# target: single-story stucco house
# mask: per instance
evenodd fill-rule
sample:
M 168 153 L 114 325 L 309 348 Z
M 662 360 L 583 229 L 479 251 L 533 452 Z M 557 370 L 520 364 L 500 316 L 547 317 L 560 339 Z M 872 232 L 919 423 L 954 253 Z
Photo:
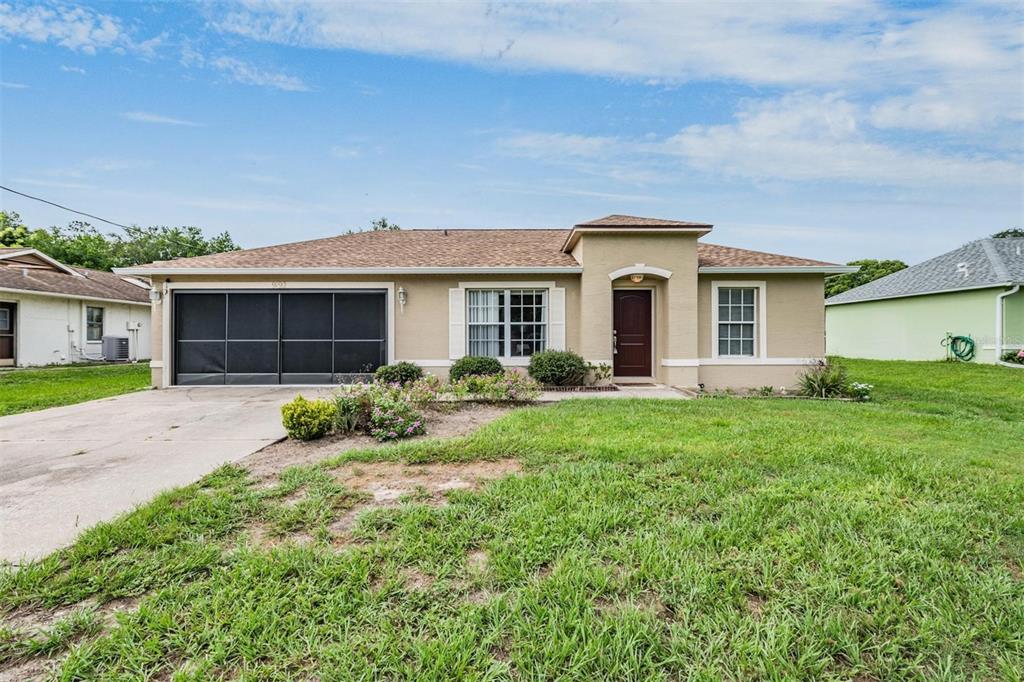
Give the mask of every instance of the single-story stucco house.
M 947 350 L 942 344 L 947 334 L 970 337 L 975 342 L 975 361 L 994 363 L 1007 351 L 1024 348 L 1024 238 L 989 238 L 971 242 L 950 252 L 829 298 L 826 303 L 828 353 L 848 357 L 911 360 L 933 360 L 946 358 Z
M 63 264 L 36 249 L 16 247 L 0 248 L 0 366 L 20 366 L 60 364 L 102 359 L 102 341 L 104 336 L 121 338 L 118 348 L 126 360 L 144 360 L 150 357 L 150 284 L 137 278 Z
M 508 367 L 526 367 L 531 353 L 544 349 L 573 349 L 590 362 L 612 365 L 616 381 L 647 381 L 682 387 L 791 386 L 801 370 L 825 356 L 823 277 L 856 269 L 830 263 L 709 244 L 698 241 L 713 229 L 709 224 L 614 215 L 562 229 L 443 229 L 367 232 L 125 268 L 120 274 L 150 278 L 154 288 L 153 385 L 330 383 L 402 359 L 444 376 L 453 361 L 466 355 L 493 355 Z

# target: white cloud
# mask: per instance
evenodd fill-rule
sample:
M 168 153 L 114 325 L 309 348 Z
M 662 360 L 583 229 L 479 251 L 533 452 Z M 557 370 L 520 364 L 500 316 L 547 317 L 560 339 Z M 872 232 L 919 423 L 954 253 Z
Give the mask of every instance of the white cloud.
M 242 60 L 232 57 L 222 56 L 209 61 L 210 66 L 226 74 L 229 80 L 243 84 L 268 87 L 286 91 L 307 91 L 311 90 L 300 78 L 293 76 L 260 68 Z
M 118 18 L 83 7 L 59 5 L 49 6 L 38 5 L 18 6 L 8 3 L 0 3 L 0 37 L 7 39 L 16 38 L 42 43 L 51 42 L 74 51 L 92 55 L 101 50 L 127 51 L 151 57 L 164 40 L 164 35 L 141 41 L 135 41 Z
M 863 124 L 868 115 L 844 96 L 836 94 L 794 94 L 771 100 L 747 101 L 730 124 L 689 126 L 666 138 L 615 138 L 546 133 L 521 134 L 497 140 L 497 148 L 507 153 L 620 181 L 640 184 L 678 180 L 680 162 L 691 171 L 744 179 L 758 183 L 783 182 L 831 182 L 894 187 L 952 187 L 1020 184 L 1024 171 L 1018 164 L 1003 160 L 886 144 L 873 139 L 871 126 Z
M 361 150 L 355 147 L 339 146 L 333 146 L 330 151 L 332 156 L 341 159 L 349 159 L 359 157 L 361 154 Z
M 664 142 L 666 152 L 678 156 L 691 167 L 754 180 L 833 181 L 892 186 L 926 186 L 999 185 L 1021 182 L 1022 167 L 1008 161 L 904 148 L 873 141 L 859 125 L 860 113 L 854 105 L 837 94 L 823 95 L 790 95 L 777 100 L 752 103 L 738 113 L 736 123 L 708 126 L 696 125 L 687 127 Z
M 27 89 L 30 87 L 26 84 L 18 83 L 16 82 L 0 81 L 0 88 L 9 89 Z
M 86 75 L 86 70 L 80 67 L 61 65 L 60 69 L 62 72 L 79 74 L 80 75 Z
M 125 112 L 120 115 L 124 119 L 136 122 L 181 126 L 197 127 L 203 124 L 188 120 L 171 117 L 153 113 L 141 111 L 135 111 L 131 112 Z

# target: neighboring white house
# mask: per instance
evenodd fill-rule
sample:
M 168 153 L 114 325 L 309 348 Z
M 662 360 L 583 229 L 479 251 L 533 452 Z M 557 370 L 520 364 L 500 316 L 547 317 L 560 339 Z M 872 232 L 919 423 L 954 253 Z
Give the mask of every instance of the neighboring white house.
M 102 340 L 104 336 L 127 339 L 129 360 L 148 360 L 150 356 L 150 318 L 149 283 L 139 279 L 102 271 L 66 266 L 34 248 L 0 248 L 0 366 L 23 366 L 78 362 L 102 359 Z

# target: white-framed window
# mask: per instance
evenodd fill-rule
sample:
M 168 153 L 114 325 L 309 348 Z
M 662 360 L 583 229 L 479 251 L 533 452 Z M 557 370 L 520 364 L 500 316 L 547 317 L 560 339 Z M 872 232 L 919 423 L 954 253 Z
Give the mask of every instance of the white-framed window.
M 86 306 L 86 330 L 87 334 L 86 341 L 101 341 L 103 334 L 103 319 L 104 309 L 100 307 Z
M 10 310 L 7 308 L 0 308 L 0 332 L 9 332 L 11 328 L 10 315 Z
M 717 356 L 722 357 L 754 357 L 756 348 L 757 308 L 757 289 L 753 287 L 717 287 Z
M 548 340 L 548 291 L 544 289 L 466 289 L 466 302 L 467 355 L 502 358 L 518 358 L 527 357 L 546 348 Z

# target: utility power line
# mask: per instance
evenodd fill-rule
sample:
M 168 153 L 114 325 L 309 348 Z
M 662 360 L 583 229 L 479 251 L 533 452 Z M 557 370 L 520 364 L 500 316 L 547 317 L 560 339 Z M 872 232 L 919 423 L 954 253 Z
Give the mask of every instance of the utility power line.
M 133 229 L 129 226 L 88 213 L 71 208 L 43 198 L 27 194 L 23 192 L 4 186 L 0 185 L 0 189 L 37 201 L 83 216 L 119 227 L 126 230 Z

